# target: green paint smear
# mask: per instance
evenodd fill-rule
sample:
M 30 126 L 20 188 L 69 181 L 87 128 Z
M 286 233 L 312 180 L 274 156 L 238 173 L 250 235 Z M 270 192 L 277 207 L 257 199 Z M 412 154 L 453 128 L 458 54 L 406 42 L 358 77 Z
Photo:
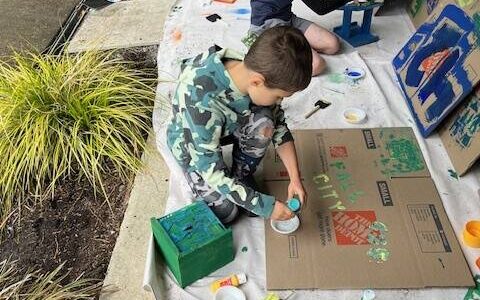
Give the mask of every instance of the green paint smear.
M 385 233 L 388 232 L 388 228 L 387 225 L 379 221 L 375 221 L 368 227 L 373 230 L 377 230 L 381 232 L 381 233 Z
M 341 83 L 345 82 L 345 75 L 341 73 L 333 73 L 328 75 L 328 79 L 330 82 L 337 83 Z
M 464 298 L 464 300 L 476 300 L 480 299 L 480 275 L 476 275 L 475 277 L 476 287 L 474 288 L 469 288 Z
M 385 168 L 382 173 L 391 175 L 403 173 L 408 173 L 420 171 L 425 169 L 425 166 L 421 152 L 418 146 L 412 140 L 405 138 L 397 138 L 393 135 L 389 135 L 389 139 L 386 143 L 386 148 L 389 153 L 390 158 L 382 158 L 381 163 Z
M 390 253 L 388 249 L 382 248 L 370 248 L 367 252 L 367 254 L 370 258 L 373 261 L 377 263 L 381 263 L 385 262 L 389 259 L 390 255 Z
M 458 180 L 459 179 L 458 175 L 454 170 L 450 169 L 448 170 L 450 177 L 451 177 Z
M 425 0 L 413 0 L 411 3 L 410 8 L 410 12 L 413 17 L 415 17 L 419 11 L 424 1 Z
M 475 31 L 474 29 L 475 35 L 477 40 L 476 41 L 477 45 L 480 46 L 480 15 L 479 13 L 475 13 L 473 17 L 473 18 L 475 25 Z
M 243 252 L 247 252 L 248 251 L 248 247 L 244 246 L 245 247 L 242 247 L 241 251 Z

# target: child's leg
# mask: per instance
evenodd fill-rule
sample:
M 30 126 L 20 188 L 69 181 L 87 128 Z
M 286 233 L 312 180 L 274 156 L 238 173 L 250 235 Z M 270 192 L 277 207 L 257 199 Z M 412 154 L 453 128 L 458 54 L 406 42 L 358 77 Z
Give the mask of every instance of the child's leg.
M 324 71 L 326 67 L 326 63 L 323 57 L 316 51 L 312 48 L 312 76 L 316 76 L 320 74 Z
M 312 48 L 312 77 L 320 74 L 324 71 L 326 67 L 326 63 L 322 56 L 318 52 L 326 54 L 332 54 L 337 53 L 340 47 L 340 44 L 336 35 L 325 29 L 315 24 L 310 21 L 298 17 L 294 15 L 292 18 L 292 25 L 302 31 Z
M 313 23 L 305 30 L 304 34 L 306 38 L 314 50 L 326 54 L 330 54 L 328 55 L 334 54 L 338 52 L 340 48 L 340 43 L 338 37 L 333 33 Z
M 195 172 L 185 173 L 185 177 L 190 187 L 198 200 L 204 200 L 207 204 L 222 223 L 226 224 L 232 222 L 237 216 L 239 212 L 237 205 L 225 198 L 225 196 L 214 190 L 207 184 L 199 174 Z M 226 166 L 224 170 L 227 170 Z
M 263 157 L 271 142 L 274 129 L 272 110 L 270 107 L 253 106 L 251 109 L 252 112 L 250 116 L 241 121 L 241 123 L 237 130 L 233 133 L 237 141 L 234 143 L 232 171 L 232 175 L 242 181 L 252 176 Z

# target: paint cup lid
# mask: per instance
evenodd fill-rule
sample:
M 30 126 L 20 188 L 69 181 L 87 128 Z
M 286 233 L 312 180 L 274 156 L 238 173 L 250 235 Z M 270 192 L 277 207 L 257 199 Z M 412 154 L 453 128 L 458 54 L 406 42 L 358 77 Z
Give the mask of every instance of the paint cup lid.
M 352 107 L 344 110 L 343 115 L 345 121 L 352 124 L 360 124 L 364 123 L 367 119 L 367 115 L 365 111 L 364 110 L 359 108 Z
M 345 74 L 349 79 L 356 80 L 363 78 L 365 76 L 365 72 L 363 68 L 359 67 L 350 67 L 345 69 Z
M 301 204 L 299 200 L 296 198 L 292 198 L 287 201 L 287 207 L 293 212 L 297 212 L 300 208 Z
M 216 294 L 215 296 L 215 300 L 246 300 L 246 297 L 244 293 L 239 288 L 232 286 L 225 286 L 218 289 Z
M 289 234 L 297 230 L 300 225 L 300 219 L 295 215 L 294 217 L 288 220 L 283 221 L 275 220 L 271 220 L 271 227 L 277 232 L 283 234 Z
M 466 223 L 465 228 L 463 234 L 464 243 L 471 247 L 476 248 L 480 248 L 480 221 L 470 221 Z
M 236 274 L 239 284 L 243 284 L 247 282 L 247 277 L 245 273 L 239 273 L 237 274 Z

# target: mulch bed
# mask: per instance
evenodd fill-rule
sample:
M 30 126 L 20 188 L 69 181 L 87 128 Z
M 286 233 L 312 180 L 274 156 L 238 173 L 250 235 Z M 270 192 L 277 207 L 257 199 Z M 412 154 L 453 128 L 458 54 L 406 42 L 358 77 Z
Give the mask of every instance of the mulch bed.
M 8 225 L 7 237 L 0 245 L 0 261 L 7 259 L 17 260 L 17 266 L 24 269 L 39 269 L 45 272 L 53 271 L 60 263 L 65 263 L 62 275 L 69 269 L 70 273 L 64 282 L 72 281 L 83 273 L 84 277 L 102 280 L 105 276 L 106 272 L 128 201 L 129 192 L 131 187 L 127 182 L 122 182 L 114 173 L 105 178 L 105 182 L 109 203 L 99 194 L 95 197 L 92 186 L 86 179 L 78 180 L 63 180 L 56 189 L 54 197 L 46 200 L 32 210 L 24 208 L 21 213 L 13 217 Z

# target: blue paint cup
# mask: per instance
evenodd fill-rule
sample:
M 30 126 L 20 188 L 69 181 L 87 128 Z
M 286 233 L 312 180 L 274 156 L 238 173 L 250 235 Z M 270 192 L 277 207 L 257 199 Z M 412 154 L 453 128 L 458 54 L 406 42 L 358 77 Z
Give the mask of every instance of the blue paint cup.
M 299 211 L 301 206 L 301 202 L 296 198 L 290 198 L 286 203 L 288 208 L 293 212 L 297 212 Z

